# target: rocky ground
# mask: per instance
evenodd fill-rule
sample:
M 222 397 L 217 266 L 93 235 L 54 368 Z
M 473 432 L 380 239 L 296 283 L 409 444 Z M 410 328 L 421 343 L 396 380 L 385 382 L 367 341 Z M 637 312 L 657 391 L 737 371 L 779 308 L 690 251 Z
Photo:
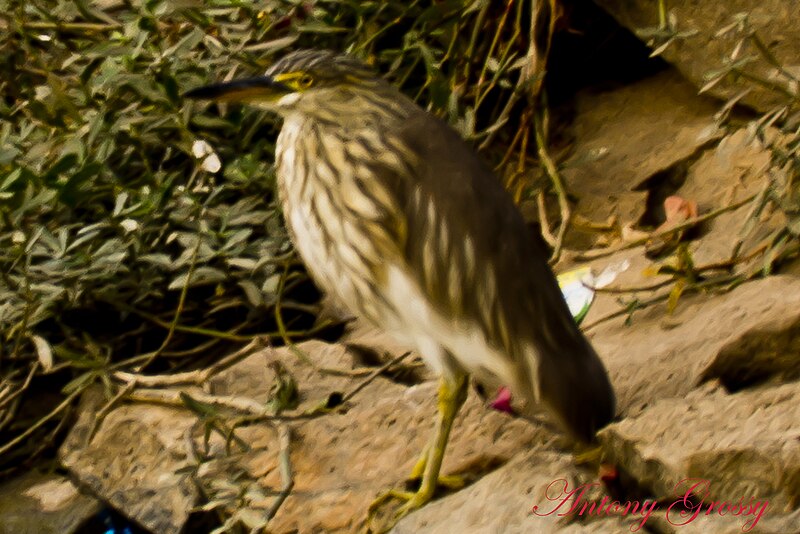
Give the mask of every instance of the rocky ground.
M 601 431 L 602 463 L 578 464 L 567 443 L 548 424 L 532 424 L 495 410 L 474 389 L 458 419 L 443 472 L 463 475 L 467 483 L 399 522 L 395 533 L 637 532 L 800 533 L 800 280 L 791 264 L 778 274 L 731 288 L 683 295 L 675 304 L 664 299 L 627 314 L 632 299 L 644 303 L 664 294 L 663 289 L 645 289 L 664 279 L 642 246 L 632 246 L 577 229 L 572 244 L 589 252 L 569 255 L 558 265 L 559 272 L 587 264 L 597 273 L 609 266 L 627 265 L 611 286 L 644 290 L 620 293 L 600 291 L 583 325 L 609 371 L 618 397 L 618 421 Z M 100 508 L 99 498 L 154 533 L 200 532 L 195 505 L 208 501 L 254 527 L 268 522 L 271 533 L 352 532 L 362 530 L 368 505 L 383 489 L 402 485 L 432 429 L 436 384 L 413 354 L 395 363 L 406 351 L 357 323 L 340 342 L 307 341 L 297 346 L 308 361 L 289 348 L 261 347 L 200 384 L 138 384 L 143 402 L 126 403 L 103 410 L 102 425 L 94 423 L 105 402 L 99 392 L 83 397 L 81 415 L 59 455 L 69 475 L 32 475 L 3 486 L 0 532 L 70 532 Z M 700 57 L 686 58 L 679 46 L 667 58 L 676 65 L 638 82 L 609 90 L 587 90 L 576 96 L 572 155 L 564 170 L 580 221 L 615 221 L 635 234 L 635 225 L 669 195 L 693 201 L 701 215 L 752 197 L 762 189 L 769 154 L 747 129 L 723 131 L 716 126 L 720 102 L 697 94 Z M 180 407 L 179 391 L 201 400 L 210 394 L 255 410 L 279 393 L 288 373 L 299 387 L 300 407 L 286 410 L 294 418 L 248 421 L 225 443 L 232 421 L 221 407 Z M 739 240 L 751 206 L 747 204 L 711 219 L 691 236 L 690 249 L 697 266 L 725 261 Z M 781 218 L 766 211 L 742 248 L 758 243 Z M 636 21 L 635 3 L 600 2 L 624 22 Z M 608 503 L 615 500 L 639 503 L 636 513 L 610 513 Z M 777 40 L 786 32 L 776 15 L 767 28 Z M 596 504 L 592 513 L 567 513 L 574 504 Z M 748 102 L 755 110 L 772 103 L 752 93 Z M 775 48 L 783 55 L 784 45 L 800 53 L 799 41 L 788 39 Z M 709 14 L 682 12 L 681 20 L 690 24 Z M 33 516 L 44 518 L 36 531 L 27 526 Z M 698 40 L 713 26 L 697 23 Z M 321 368 L 349 371 L 345 373 L 320 372 Z M 580 499 L 572 490 L 586 488 Z

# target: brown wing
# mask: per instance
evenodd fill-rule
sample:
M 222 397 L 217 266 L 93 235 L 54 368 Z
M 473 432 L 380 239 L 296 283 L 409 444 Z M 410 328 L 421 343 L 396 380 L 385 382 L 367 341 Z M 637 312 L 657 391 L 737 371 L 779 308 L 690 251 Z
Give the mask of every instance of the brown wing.
M 419 109 L 400 128 L 399 137 L 416 157 L 412 172 L 414 182 L 406 185 L 405 204 L 406 222 L 405 257 L 430 297 L 439 308 L 457 317 L 473 321 L 481 326 L 489 343 L 509 356 L 537 385 L 531 384 L 531 391 L 539 391 L 542 399 L 552 407 L 575 435 L 587 439 L 614 416 L 614 396 L 603 365 L 574 322 L 547 261 L 547 255 L 539 241 L 533 237 L 512 200 L 499 181 L 468 145 L 444 122 Z M 529 361 L 522 349 L 526 344 L 535 348 L 536 361 Z

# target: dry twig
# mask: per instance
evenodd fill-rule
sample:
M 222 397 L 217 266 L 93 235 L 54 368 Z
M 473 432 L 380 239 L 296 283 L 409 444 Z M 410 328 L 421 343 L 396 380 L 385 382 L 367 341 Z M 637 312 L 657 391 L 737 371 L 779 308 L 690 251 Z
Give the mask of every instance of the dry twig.
M 576 255 L 575 259 L 579 261 L 589 261 L 609 256 L 621 251 L 626 250 L 644 245 L 650 240 L 667 236 L 671 234 L 694 226 L 701 223 L 712 219 L 724 213 L 735 210 L 754 200 L 757 195 L 752 195 L 740 201 L 717 209 L 695 218 L 690 219 L 682 223 L 666 229 L 648 234 L 647 236 L 633 241 L 599 251 L 594 251 L 590 254 L 587 253 Z

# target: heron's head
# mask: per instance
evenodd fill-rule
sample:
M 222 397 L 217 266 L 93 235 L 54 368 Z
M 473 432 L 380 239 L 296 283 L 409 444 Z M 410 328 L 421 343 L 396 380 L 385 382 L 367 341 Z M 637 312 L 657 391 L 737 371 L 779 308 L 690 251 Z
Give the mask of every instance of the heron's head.
M 346 120 L 348 117 L 395 106 L 399 94 L 365 64 L 349 56 L 322 50 L 300 50 L 286 55 L 270 67 L 263 76 L 241 79 L 207 86 L 188 91 L 183 95 L 188 98 L 244 103 L 274 111 L 282 115 L 299 113 L 315 118 L 333 121 Z

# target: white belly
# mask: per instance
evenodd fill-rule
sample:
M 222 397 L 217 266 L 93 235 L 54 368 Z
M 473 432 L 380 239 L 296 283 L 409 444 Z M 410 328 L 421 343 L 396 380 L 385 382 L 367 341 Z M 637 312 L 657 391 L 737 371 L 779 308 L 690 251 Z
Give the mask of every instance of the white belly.
M 486 380 L 494 379 L 515 389 L 521 376 L 509 359 L 488 343 L 484 334 L 477 324 L 445 316 L 432 304 L 416 281 L 409 275 L 404 267 L 391 265 L 387 269 L 387 298 L 397 314 L 385 316 L 384 328 L 401 342 L 416 346 L 427 364 L 440 374 L 446 375 L 452 371 L 449 367 L 453 364 L 445 354 L 449 354 L 462 370 Z

